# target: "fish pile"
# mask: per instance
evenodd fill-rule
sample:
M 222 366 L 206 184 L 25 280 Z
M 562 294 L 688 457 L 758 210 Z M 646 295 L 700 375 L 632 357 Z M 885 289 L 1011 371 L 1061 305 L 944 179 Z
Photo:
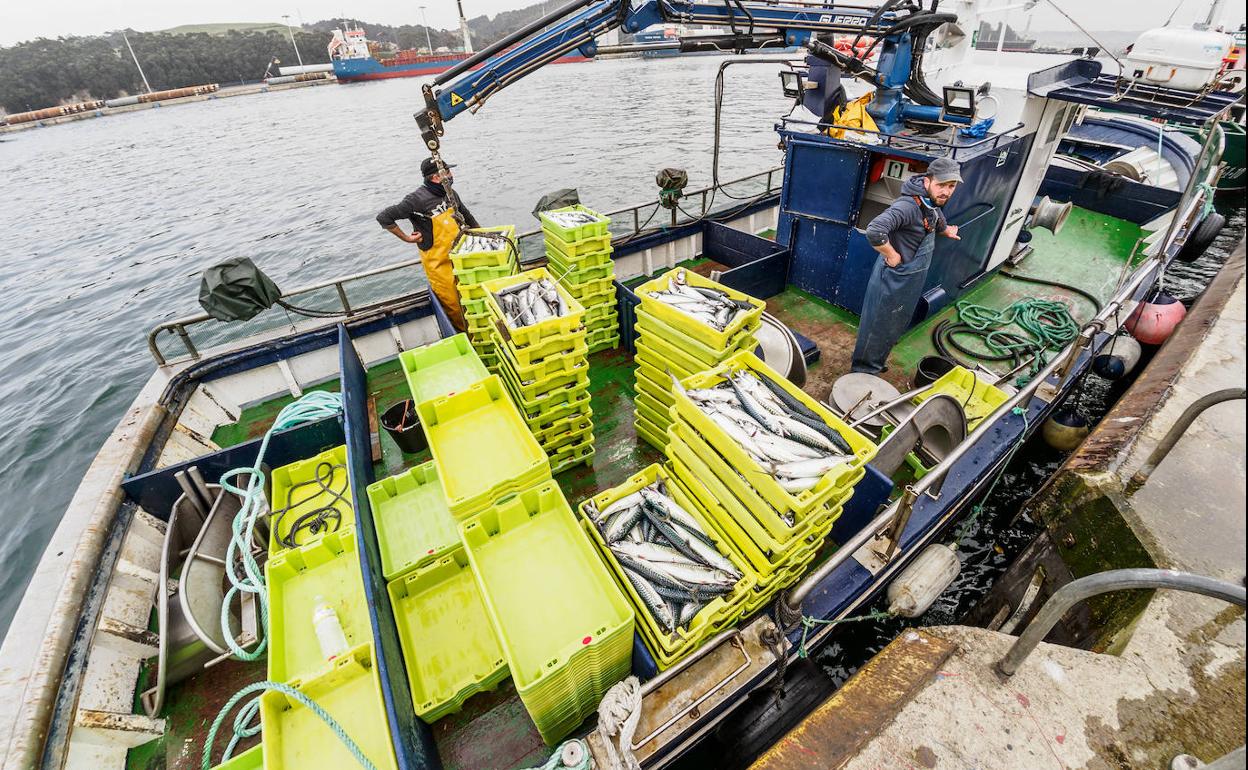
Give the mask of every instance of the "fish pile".
M 547 277 L 509 287 L 493 294 L 504 314 L 506 323 L 512 328 L 520 328 L 533 325 L 549 319 L 561 317 L 568 313 L 569 308 L 559 293 L 554 282 Z
M 713 288 L 695 286 L 688 284 L 684 269 L 674 271 L 667 290 L 657 290 L 649 292 L 649 296 L 693 318 L 718 331 L 723 332 L 740 316 L 747 314 L 755 308 L 748 301 L 732 299 L 726 292 Z
M 674 387 L 685 395 L 725 433 L 759 464 L 787 493 L 796 494 L 812 489 L 831 469 L 854 459 L 854 451 L 843 437 L 804 404 L 766 376 L 761 377 L 748 370 L 737 370 L 726 376 L 724 382 L 706 389 L 684 389 L 673 375 Z
M 510 244 L 502 235 L 484 235 L 468 233 L 457 244 L 454 253 L 459 254 L 493 252 L 508 249 Z
M 591 501 L 586 507 L 591 519 L 651 615 L 667 634 L 687 627 L 702 608 L 716 597 L 730 593 L 742 577 L 741 572 L 721 553 L 693 516 L 669 495 L 662 479 L 615 501 L 600 511 Z
M 548 211 L 542 212 L 542 217 L 562 227 L 568 228 L 597 223 L 604 219 L 592 213 L 572 210 L 570 211 Z

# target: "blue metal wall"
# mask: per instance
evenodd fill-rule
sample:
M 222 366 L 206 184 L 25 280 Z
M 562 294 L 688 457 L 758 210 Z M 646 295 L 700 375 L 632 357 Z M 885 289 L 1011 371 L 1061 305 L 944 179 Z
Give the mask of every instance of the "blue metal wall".
M 792 251 L 789 281 L 799 288 L 854 313 L 860 313 L 866 285 L 878 255 L 854 226 L 861 209 L 871 163 L 877 153 L 907 157 L 924 164 L 936 156 L 893 148 L 852 144 L 813 134 L 782 132 L 786 139 L 786 175 L 781 196 L 777 240 Z M 961 241 L 939 238 L 925 293 L 933 300 L 923 304 L 914 321 L 918 322 L 964 292 L 984 270 L 1013 198 L 1031 142 L 1031 135 L 1020 138 L 1003 137 L 995 148 L 959 154 L 964 182 L 946 209 L 946 219 L 962 228 Z

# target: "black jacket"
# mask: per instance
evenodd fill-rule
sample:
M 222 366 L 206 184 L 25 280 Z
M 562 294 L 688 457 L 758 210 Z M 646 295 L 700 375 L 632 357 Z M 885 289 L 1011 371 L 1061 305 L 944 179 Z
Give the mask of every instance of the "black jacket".
M 433 244 L 432 217 L 447 210 L 447 203 L 444 188 L 439 184 L 425 182 L 422 186 L 404 197 L 400 203 L 384 208 L 375 218 L 383 228 L 393 227 L 398 219 L 407 219 L 411 222 L 413 230 L 421 235 L 420 245 L 423 250 Z M 480 226 L 475 218 L 456 195 L 456 205 L 468 227 L 475 228 Z
M 938 208 L 916 202 L 915 195 L 922 199 L 927 195 L 920 175 L 915 175 L 907 179 L 902 188 L 900 197 L 887 209 L 872 220 L 866 228 L 866 236 L 869 243 L 878 247 L 889 241 L 906 262 L 913 258 L 927 231 L 924 226 L 925 216 L 930 228 L 938 233 L 943 233 L 947 226 L 943 212 Z

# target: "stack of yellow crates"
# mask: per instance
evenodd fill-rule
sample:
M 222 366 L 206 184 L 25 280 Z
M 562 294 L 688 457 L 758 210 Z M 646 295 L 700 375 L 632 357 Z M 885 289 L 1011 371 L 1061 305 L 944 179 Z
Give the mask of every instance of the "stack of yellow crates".
M 487 368 L 494 372 L 497 368 L 498 358 L 489 336 L 489 319 L 482 285 L 485 281 L 515 274 L 518 268 L 518 260 L 515 251 L 514 226 L 506 225 L 464 231 L 452 250 L 450 257 L 465 318 L 466 330 L 474 348 Z
M 611 239 L 609 231 L 610 219 L 583 206 L 575 206 L 540 212 L 546 251 L 548 269 L 560 283 L 584 307 L 587 344 L 590 353 L 616 347 L 619 341 L 619 324 L 615 289 Z
M 683 379 L 716 366 L 739 350 L 753 350 L 757 345 L 755 334 L 760 325 L 764 303 L 683 268 L 676 268 L 639 286 L 635 291 L 640 300 L 637 310 L 635 429 L 638 435 L 660 451 L 664 451 L 668 440 L 667 430 L 674 420 L 670 412 L 673 405 L 672 377 Z M 652 292 L 666 291 L 678 271 L 689 286 L 722 292 L 732 299 L 749 305 L 749 310 L 740 313 L 721 331 L 653 296 Z
M 533 435 L 549 457 L 552 472 L 556 473 L 581 463 L 590 463 L 594 454 L 592 412 L 590 408 L 588 351 L 583 307 L 542 268 L 488 281 L 483 285 L 490 316 L 490 335 L 498 357 L 497 372 Z M 522 326 L 514 326 L 507 320 L 498 295 L 518 291 L 543 279 L 557 292 L 565 307 L 563 315 Z

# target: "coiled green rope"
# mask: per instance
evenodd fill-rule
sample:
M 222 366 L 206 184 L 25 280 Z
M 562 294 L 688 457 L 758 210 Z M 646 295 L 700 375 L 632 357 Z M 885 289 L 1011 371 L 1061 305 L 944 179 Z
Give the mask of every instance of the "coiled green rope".
M 228 714 L 244 697 L 254 692 L 278 691 L 294 699 L 324 721 L 363 768 L 367 770 L 377 770 L 359 747 L 333 718 L 313 700 L 290 685 L 269 681 L 261 681 L 247 686 L 238 691 L 218 714 L 211 726 L 204 746 L 201 763 L 202 770 L 208 770 L 211 766 L 211 749 L 221 725 Z M 240 739 L 253 736 L 261 730 L 260 724 L 255 721 L 259 711 L 260 699 L 258 695 L 240 709 L 233 727 L 234 733 L 224 752 L 222 762 L 228 760 Z
M 1045 364 L 1044 355 L 1046 351 L 1062 349 L 1077 337 L 1079 328 L 1068 305 L 1060 301 L 1030 298 L 1019 300 L 1001 310 L 965 301 L 956 304 L 959 322 L 980 333 L 982 342 L 990 355 L 1003 357 L 1033 355 L 1029 379 Z M 1009 327 L 1017 327 L 1023 334 L 1016 332 Z M 1020 380 L 1020 384 L 1025 384 L 1026 380 Z

